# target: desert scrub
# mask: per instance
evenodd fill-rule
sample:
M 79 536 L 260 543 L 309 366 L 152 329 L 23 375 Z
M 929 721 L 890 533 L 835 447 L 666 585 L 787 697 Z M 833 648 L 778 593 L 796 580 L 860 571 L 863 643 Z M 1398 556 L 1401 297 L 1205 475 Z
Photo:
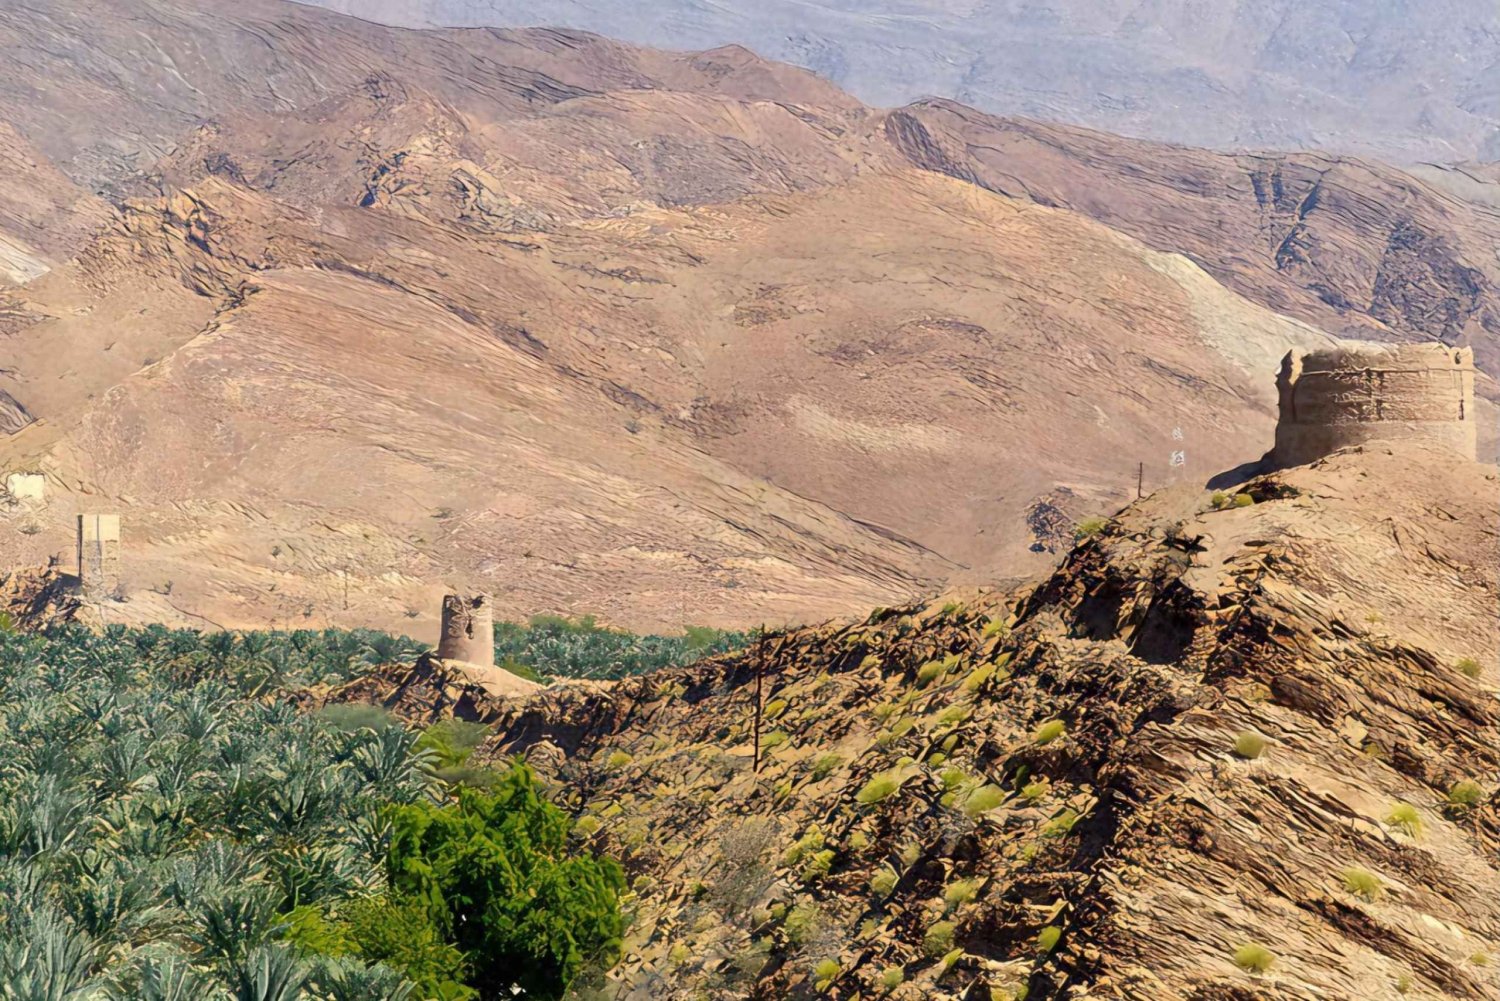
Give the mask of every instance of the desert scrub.
M 1481 666 L 1477 659 L 1470 657 L 1464 657 L 1455 662 L 1456 669 L 1469 678 L 1474 679 L 1479 678 L 1482 672 Z
M 1235 965 L 1248 972 L 1256 974 L 1266 974 L 1273 966 L 1277 957 L 1268 949 L 1258 944 L 1246 944 L 1237 948 L 1233 955 L 1233 961 Z
M 1074 810 L 1070 808 L 1043 824 L 1040 829 L 1041 837 L 1052 839 L 1065 837 L 1070 834 L 1080 818 L 1079 814 Z
M 797 905 L 787 912 L 783 924 L 783 931 L 790 943 L 799 947 L 810 940 L 822 923 L 822 916 L 818 907 L 810 902 Z
M 763 718 L 769 720 L 773 720 L 780 716 L 786 709 L 788 704 L 787 700 L 778 698 L 766 703 L 763 710 Z
M 838 977 L 842 971 L 841 965 L 834 959 L 824 959 L 815 966 L 813 972 L 816 990 L 820 992 L 826 991 Z
M 815 853 L 808 859 L 801 872 L 801 880 L 805 883 L 811 883 L 822 879 L 831 871 L 836 857 L 835 852 L 829 848 Z
M 1221 491 L 1215 491 L 1210 498 L 1210 506 L 1215 510 L 1220 510 L 1226 507 L 1230 502 L 1230 496 Z
M 945 911 L 950 912 L 965 904 L 972 902 L 977 897 L 979 881 L 975 879 L 961 879 L 953 882 L 945 889 L 944 896 Z
M 611 771 L 617 771 L 629 765 L 633 760 L 631 755 L 621 750 L 616 750 L 608 755 L 605 764 L 606 768 Z
M 1010 630 L 1006 620 L 999 618 L 988 620 L 982 631 L 982 637 L 988 638 L 999 636 L 1004 637 L 1009 635 Z
M 856 830 L 850 833 L 846 840 L 848 848 L 852 851 L 862 851 L 869 847 L 869 839 L 863 831 Z
M 1469 780 L 1463 780 L 1454 784 L 1448 791 L 1447 800 L 1450 807 L 1459 811 L 1466 811 L 1478 806 L 1483 802 L 1485 795 L 1483 788 L 1476 782 Z
M 1044 777 L 1022 786 L 1021 795 L 1028 803 L 1036 804 L 1047 796 L 1050 791 L 1050 781 Z
M 944 710 L 938 717 L 937 722 L 938 727 L 951 727 L 959 725 L 966 721 L 970 714 L 970 709 L 963 705 L 953 705 Z
M 869 881 L 869 888 L 872 895 L 878 898 L 885 898 L 891 894 L 899 881 L 899 874 L 888 864 L 882 864 L 872 875 Z
M 991 784 L 982 786 L 972 791 L 965 800 L 963 806 L 963 811 L 969 818 L 974 819 L 1000 806 L 1006 798 L 1004 791 L 997 786 Z
M 1092 517 L 1081 522 L 1075 527 L 1074 534 L 1075 542 L 1097 535 L 1103 531 L 1108 524 L 1107 520 L 1101 517 Z
M 962 683 L 963 690 L 972 694 L 981 690 L 997 673 L 997 666 L 993 663 L 979 666 L 967 676 Z
M 1255 760 L 1262 756 L 1267 746 L 1267 740 L 1260 734 L 1251 730 L 1240 732 L 1235 738 L 1233 747 L 1235 755 L 1245 760 Z
M 1235 507 L 1241 508 L 1255 505 L 1255 500 L 1253 496 L 1247 493 L 1235 494 L 1233 501 Z
M 899 777 L 888 772 L 873 776 L 859 791 L 856 796 L 857 802 L 863 806 L 873 806 L 887 799 L 899 790 L 901 783 Z
M 1064 721 L 1059 719 L 1053 719 L 1043 723 L 1034 729 L 1031 736 L 1033 742 L 1040 747 L 1052 743 L 1066 735 L 1066 725 Z
M 1037 937 L 1037 952 L 1042 955 L 1050 954 L 1057 946 L 1062 936 L 1062 928 L 1053 924 L 1041 929 Z
M 786 732 L 779 730 L 775 730 L 763 736 L 761 740 L 761 748 L 763 752 L 768 752 L 788 743 L 790 739 Z
M 890 993 L 903 984 L 906 979 L 904 968 L 900 966 L 892 966 L 886 968 L 881 974 L 878 981 L 880 989 L 885 993 Z
M 825 836 L 818 826 L 813 825 L 789 847 L 783 857 L 783 864 L 788 867 L 796 866 L 806 858 L 823 849 L 826 842 Z
M 1383 883 L 1377 875 L 1360 867 L 1348 867 L 1340 875 L 1346 891 L 1371 903 L 1380 899 L 1384 893 Z
M 817 758 L 812 767 L 811 777 L 813 781 L 820 781 L 827 777 L 844 763 L 844 759 L 837 754 L 827 753 Z
M 944 673 L 944 665 L 937 661 L 929 661 L 919 668 L 916 677 L 916 683 L 918 687 L 925 688 Z
M 929 926 L 924 935 L 922 948 L 925 955 L 932 958 L 936 958 L 947 954 L 953 948 L 956 926 L 952 921 L 940 920 Z
M 941 772 L 940 776 L 940 780 L 945 790 L 951 790 L 956 788 L 967 780 L 967 775 L 962 769 L 954 768 L 949 768 Z
M 1415 840 L 1422 835 L 1425 825 L 1419 810 L 1412 804 L 1405 802 L 1397 802 L 1391 808 L 1384 819 L 1387 824 L 1400 830 L 1409 837 Z

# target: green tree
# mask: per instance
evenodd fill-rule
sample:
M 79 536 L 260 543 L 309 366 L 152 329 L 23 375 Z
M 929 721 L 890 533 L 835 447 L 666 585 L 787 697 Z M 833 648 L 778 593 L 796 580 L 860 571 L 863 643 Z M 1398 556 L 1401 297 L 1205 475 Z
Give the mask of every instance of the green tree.
M 618 901 L 625 888 L 624 874 L 616 862 L 568 851 L 569 818 L 543 797 L 529 768 L 518 764 L 486 790 L 459 789 L 456 802 L 443 805 L 419 803 L 393 808 L 388 870 L 394 894 L 423 904 L 432 920 L 464 954 L 470 966 L 469 984 L 487 996 L 508 996 L 517 987 L 534 999 L 557 999 L 585 967 L 611 965 L 618 956 L 624 924 Z

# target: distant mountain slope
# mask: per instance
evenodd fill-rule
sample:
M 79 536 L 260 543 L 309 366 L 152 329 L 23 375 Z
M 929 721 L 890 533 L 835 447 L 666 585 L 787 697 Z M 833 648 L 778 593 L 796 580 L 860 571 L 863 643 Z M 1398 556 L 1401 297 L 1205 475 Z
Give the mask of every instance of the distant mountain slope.
M 1271 369 L 1286 347 L 1327 342 L 1307 320 L 1382 337 L 1431 335 L 1489 344 L 1494 293 L 1464 204 L 1395 172 L 1329 158 L 1351 191 L 1314 212 L 1303 167 L 1287 166 L 1286 206 L 1256 201 L 1263 163 L 1076 132 L 1016 126 L 936 105 L 877 113 L 812 75 L 738 49 L 664 54 L 565 30 L 406 32 L 274 0 L 126 0 L 86 11 L 60 0 L 0 10 L 0 52 L 17 71 L 0 77 L 1 223 L 0 280 L 0 392 L 7 395 L 0 467 L 46 471 L 53 497 L 47 510 L 0 510 L 0 563 L 39 563 L 71 551 L 70 516 L 80 511 L 121 511 L 133 603 L 113 608 L 122 617 L 175 608 L 186 622 L 387 624 L 398 613 L 431 636 L 437 594 L 449 585 L 491 589 L 505 614 L 575 610 L 650 629 L 819 618 L 928 591 L 948 581 L 1007 579 L 1049 562 L 1076 522 L 1128 500 L 1138 482 L 1198 481 L 1261 454 L 1272 424 Z M 1412 267 L 1379 272 L 1390 294 L 1377 300 L 1359 290 L 1397 231 L 1415 248 Z M 1286 270 L 1271 249 L 1299 225 L 1317 250 L 1309 266 Z M 1422 325 L 1454 304 L 1454 325 Z
M 894 106 L 925 96 L 952 98 L 990 111 L 1082 124 L 1119 133 L 1221 148 L 1324 149 L 1372 154 L 1398 162 L 1500 159 L 1500 7 L 1466 0 L 1226 0 L 1207 4 L 1194 0 L 858 0 L 731 0 L 713 4 L 671 0 L 308 0 L 346 13 L 406 25 L 567 25 L 651 45 L 696 49 L 736 42 L 824 74 L 872 104 Z

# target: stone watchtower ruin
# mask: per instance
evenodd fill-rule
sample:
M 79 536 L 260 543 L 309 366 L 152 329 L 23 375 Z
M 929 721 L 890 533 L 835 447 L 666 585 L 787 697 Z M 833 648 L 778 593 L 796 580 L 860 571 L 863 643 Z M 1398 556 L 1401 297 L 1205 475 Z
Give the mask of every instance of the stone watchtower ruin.
M 77 557 L 80 588 L 85 596 L 95 600 L 115 594 L 120 586 L 120 520 L 117 514 L 79 514 L 77 521 Z
M 1433 343 L 1396 345 L 1350 344 L 1309 352 L 1294 350 L 1284 358 L 1277 381 L 1280 405 L 1272 461 L 1280 467 L 1310 463 L 1341 448 L 1391 441 L 1415 442 L 1474 461 L 1478 455 L 1474 408 L 1475 373 L 1472 350 Z
M 442 599 L 441 632 L 437 653 L 439 659 L 459 661 L 491 668 L 494 663 L 494 644 L 493 611 L 489 596 L 448 594 Z

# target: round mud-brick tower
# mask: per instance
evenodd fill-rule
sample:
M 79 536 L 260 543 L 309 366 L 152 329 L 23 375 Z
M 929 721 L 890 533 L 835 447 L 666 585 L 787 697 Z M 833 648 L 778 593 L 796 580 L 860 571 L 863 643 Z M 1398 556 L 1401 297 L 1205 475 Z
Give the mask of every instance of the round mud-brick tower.
M 437 652 L 439 658 L 490 667 L 494 662 L 493 612 L 489 596 L 448 594 L 444 597 L 442 608 L 441 635 Z
M 1416 442 L 1475 461 L 1478 450 L 1474 410 L 1474 368 L 1472 350 L 1432 343 L 1397 345 L 1348 345 L 1309 352 L 1294 350 L 1284 358 L 1278 378 L 1280 408 L 1273 458 L 1278 467 L 1306 464 L 1345 447 L 1390 441 Z

